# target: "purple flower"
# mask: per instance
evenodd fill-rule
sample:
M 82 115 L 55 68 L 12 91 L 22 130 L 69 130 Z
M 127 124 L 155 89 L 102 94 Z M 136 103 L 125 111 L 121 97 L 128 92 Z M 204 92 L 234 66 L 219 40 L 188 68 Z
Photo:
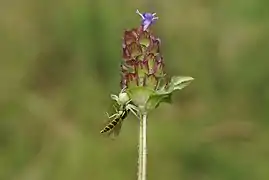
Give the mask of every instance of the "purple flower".
M 155 22 L 158 18 L 159 17 L 155 17 L 156 13 L 143 13 L 143 14 L 138 11 L 140 10 L 136 10 L 136 13 L 141 16 L 142 20 L 143 31 L 144 31 L 149 28 L 149 26 L 154 23 L 155 23 Z

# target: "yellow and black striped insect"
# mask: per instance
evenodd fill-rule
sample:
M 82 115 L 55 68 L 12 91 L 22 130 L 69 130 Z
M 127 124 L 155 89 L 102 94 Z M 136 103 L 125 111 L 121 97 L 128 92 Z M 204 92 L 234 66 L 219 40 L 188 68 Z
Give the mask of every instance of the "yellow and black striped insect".
M 114 133 L 114 135 L 118 135 L 120 131 L 123 121 L 127 116 L 130 111 L 129 109 L 125 109 L 121 111 L 119 111 L 115 114 L 114 114 L 108 118 L 111 118 L 109 119 L 113 118 L 100 132 L 100 133 L 104 133 L 108 132 L 108 134 Z

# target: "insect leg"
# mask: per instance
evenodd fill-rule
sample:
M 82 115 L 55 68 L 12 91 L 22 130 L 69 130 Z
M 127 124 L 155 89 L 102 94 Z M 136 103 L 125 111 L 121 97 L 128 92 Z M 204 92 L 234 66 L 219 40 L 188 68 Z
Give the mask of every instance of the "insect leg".
M 113 107 L 116 112 L 117 114 L 118 112 L 118 110 L 114 104 Z
M 113 94 L 111 94 L 111 98 L 117 102 L 118 102 L 118 96 Z
M 107 112 L 107 115 L 109 119 L 113 118 L 117 116 L 120 116 L 118 115 L 120 114 L 116 113 L 110 116 Z
M 124 88 L 119 92 L 122 93 L 126 90 L 126 87 Z
M 129 104 L 126 106 L 126 109 L 130 110 L 138 119 L 140 119 L 138 115 L 137 115 L 139 112 L 139 110 L 135 105 Z

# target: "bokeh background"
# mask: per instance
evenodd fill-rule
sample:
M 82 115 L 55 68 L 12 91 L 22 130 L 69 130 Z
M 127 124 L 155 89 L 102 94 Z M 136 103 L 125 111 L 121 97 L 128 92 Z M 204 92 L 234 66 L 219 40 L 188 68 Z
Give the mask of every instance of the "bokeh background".
M 155 11 L 160 18 L 154 27 L 154 32 L 162 39 L 162 50 L 166 65 L 166 71 L 172 75 L 183 75 L 195 77 L 195 81 L 185 89 L 173 95 L 173 105 L 164 104 L 150 115 L 148 123 L 148 180 L 154 180 L 265 180 L 269 180 L 269 82 L 269 32 L 269 0 L 182 0 L 152 1 L 138 0 L 134 1 L 82 0 L 7 0 L 0 2 L 0 157 L 0 180 L 126 180 L 136 179 L 138 126 L 138 121 L 131 115 L 124 123 L 120 136 L 115 140 L 100 135 L 99 131 L 107 120 L 104 113 L 110 104 L 109 94 L 119 92 L 119 67 L 121 59 L 121 39 L 124 29 L 139 26 L 140 18 L 135 13 L 137 8 L 141 11 Z

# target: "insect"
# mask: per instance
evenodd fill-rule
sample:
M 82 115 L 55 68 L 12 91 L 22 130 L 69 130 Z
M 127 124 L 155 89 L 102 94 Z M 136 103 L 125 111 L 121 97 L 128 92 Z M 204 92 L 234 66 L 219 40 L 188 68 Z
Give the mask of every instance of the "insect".
M 111 97 L 114 101 L 116 101 L 113 106 L 115 110 L 115 113 L 112 115 L 111 116 L 107 113 L 106 113 L 109 119 L 113 119 L 99 132 L 102 133 L 108 133 L 108 135 L 111 135 L 113 133 L 116 137 L 119 133 L 122 125 L 123 120 L 126 119 L 130 111 L 137 117 L 138 117 L 137 113 L 139 112 L 138 108 L 134 105 L 131 102 L 131 100 L 126 92 L 125 91 L 124 93 L 125 89 L 122 89 L 118 96 L 112 94 Z
M 108 134 L 114 133 L 114 135 L 118 135 L 122 125 L 123 120 L 125 119 L 130 111 L 129 109 L 124 109 L 124 110 L 116 112 L 116 114 L 114 114 L 111 116 L 110 117 L 107 113 L 109 119 L 114 118 L 99 132 L 101 133 L 105 133 L 110 131 L 110 133 Z M 115 131 L 112 131 L 113 130 Z

